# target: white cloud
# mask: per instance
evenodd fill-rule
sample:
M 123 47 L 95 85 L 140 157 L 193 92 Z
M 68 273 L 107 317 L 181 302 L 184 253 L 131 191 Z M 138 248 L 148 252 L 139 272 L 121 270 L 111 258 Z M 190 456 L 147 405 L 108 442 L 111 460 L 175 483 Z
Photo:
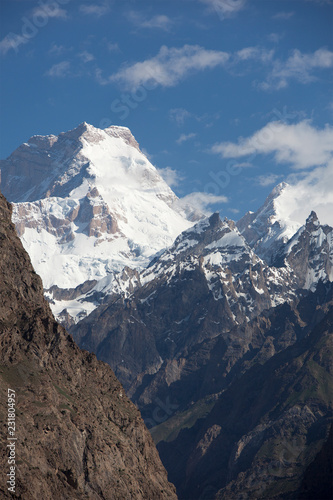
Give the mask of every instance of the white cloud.
M 322 129 L 318 129 L 311 125 L 310 121 L 304 120 L 296 124 L 288 124 L 277 121 L 271 122 L 248 138 L 239 138 L 238 143 L 227 142 L 223 142 L 216 144 L 211 148 L 211 152 L 218 154 L 225 158 L 236 158 L 258 154 L 273 154 L 277 163 L 288 163 L 297 169 L 302 169 L 326 164 L 333 156 L 333 126 L 328 125 Z
M 182 144 L 182 143 L 187 141 L 193 138 L 198 134 L 194 133 L 190 133 L 188 134 L 181 134 L 181 135 L 176 141 L 177 144 Z
M 180 176 L 179 172 L 174 169 L 170 167 L 164 167 L 166 168 L 157 169 L 157 170 L 159 174 L 170 187 L 174 187 L 179 185 L 180 181 L 184 178 Z
M 131 11 L 128 16 L 129 20 L 138 28 L 159 29 L 166 31 L 170 30 L 174 23 L 172 19 L 165 15 L 156 15 L 150 18 L 146 18 L 138 12 Z
M 294 12 L 292 11 L 287 11 L 289 12 L 283 11 L 281 11 L 272 16 L 272 19 L 281 20 L 289 20 L 294 14 Z
M 226 17 L 231 17 L 235 15 L 240 11 L 244 9 L 247 0 L 199 0 L 200 2 L 205 4 L 209 6 L 211 11 L 213 11 L 222 19 Z
M 64 19 L 64 20 L 68 18 L 67 12 L 66 10 L 59 7 L 55 1 L 53 5 L 49 5 L 46 3 L 42 5 L 35 8 L 32 13 L 32 21 L 35 18 L 41 17 L 43 20 L 45 17 L 50 18 L 55 18 Z
M 285 189 L 279 199 L 279 205 L 285 217 L 303 224 L 313 209 L 322 223 L 333 225 L 333 126 L 328 125 L 322 129 L 314 127 L 309 121 L 303 120 L 296 124 L 287 124 L 280 122 L 271 122 L 248 138 L 240 138 L 237 143 L 225 142 L 213 146 L 212 152 L 219 154 L 225 158 L 236 158 L 244 156 L 252 156 L 258 154 L 274 154 L 277 163 L 288 163 L 296 170 L 288 176 L 287 181 L 290 185 Z M 257 182 L 264 187 L 278 182 L 280 175 L 270 173 L 257 177 Z
M 101 17 L 106 14 L 110 11 L 110 7 L 108 3 L 106 2 L 102 4 L 85 4 L 81 5 L 79 9 L 81 13 L 85 14 L 86 15 L 92 15 L 97 17 Z
M 297 49 L 293 50 L 292 53 L 286 61 L 277 60 L 273 61 L 273 67 L 265 82 L 262 83 L 258 86 L 265 90 L 276 89 L 281 89 L 287 87 L 290 80 L 296 80 L 297 82 L 305 84 L 316 80 L 316 76 L 313 74 L 315 70 L 327 69 L 333 67 L 333 52 L 325 48 L 321 48 L 312 53 L 304 54 Z
M 321 223 L 333 226 L 333 160 L 330 160 L 326 166 L 316 168 L 310 172 L 302 173 L 297 175 L 293 174 L 287 180 L 291 185 L 281 194 L 281 206 L 285 207 L 287 211 L 287 216 L 291 219 L 303 224 L 313 209 L 316 212 Z
M 183 108 L 174 108 L 169 110 L 169 118 L 177 123 L 177 125 L 183 125 L 186 119 L 192 116 L 190 112 Z
M 180 199 L 177 203 L 180 207 L 186 207 L 190 206 L 194 208 L 198 211 L 208 215 L 212 212 L 209 208 L 210 205 L 218 203 L 224 203 L 228 202 L 228 198 L 224 196 L 219 196 L 204 192 L 193 192 Z
M 81 59 L 83 63 L 87 63 L 92 61 L 96 58 L 92 54 L 87 51 L 84 51 L 78 54 L 78 55 Z
M 50 77 L 62 78 L 68 76 L 70 72 L 70 62 L 68 61 L 63 61 L 61 62 L 53 65 L 45 74 Z
M 272 59 L 274 54 L 274 50 L 268 50 L 264 48 L 254 46 L 252 47 L 247 47 L 242 49 L 235 53 L 234 59 L 236 63 L 243 61 L 253 60 L 258 61 L 265 63 L 270 62 Z
M 229 208 L 229 211 L 235 214 L 237 214 L 241 211 L 239 209 L 235 208 Z
M 278 180 L 281 176 L 276 174 L 271 173 L 266 175 L 261 175 L 257 177 L 257 181 L 260 186 L 265 187 L 270 185 L 277 184 Z
M 110 76 L 97 80 L 103 85 L 114 82 L 122 83 L 130 90 L 135 90 L 142 85 L 148 88 L 154 88 L 159 85 L 165 87 L 172 87 L 193 73 L 221 66 L 232 74 L 242 76 L 244 68 L 248 71 L 260 64 L 268 69 L 266 81 L 253 83 L 263 90 L 277 90 L 287 87 L 291 80 L 304 84 L 317 80 L 316 72 L 333 67 L 333 52 L 325 48 L 321 48 L 312 53 L 305 54 L 296 49 L 292 51 L 289 57 L 284 61 L 274 58 L 275 50 L 257 46 L 246 47 L 232 54 L 225 52 L 213 50 L 207 50 L 197 45 L 185 45 L 180 48 L 170 48 L 162 46 L 157 55 L 149 59 L 122 67 L 115 73 Z M 277 40 L 276 35 L 273 40 Z
M 13 50 L 17 52 L 19 47 L 23 44 L 28 43 L 29 39 L 23 36 L 12 33 L 10 33 L 4 37 L 0 42 L 0 54 L 5 55 L 6 55 L 9 50 Z
M 156 56 L 142 62 L 138 62 L 122 69 L 115 74 L 109 77 L 109 81 L 115 81 L 124 83 L 128 88 L 135 89 L 142 85 L 149 84 L 160 85 L 164 87 L 169 87 L 177 85 L 180 81 L 193 72 L 202 71 L 206 69 L 211 69 L 225 64 L 229 58 L 228 54 L 224 52 L 212 50 L 207 50 L 197 45 L 186 45 L 181 48 L 169 48 L 163 45 Z

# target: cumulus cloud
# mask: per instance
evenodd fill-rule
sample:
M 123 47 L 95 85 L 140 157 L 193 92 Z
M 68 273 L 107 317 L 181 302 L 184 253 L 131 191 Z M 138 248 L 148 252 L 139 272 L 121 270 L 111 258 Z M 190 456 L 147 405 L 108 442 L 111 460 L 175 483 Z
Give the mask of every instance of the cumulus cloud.
M 115 74 L 109 77 L 110 82 L 114 81 L 124 83 L 128 88 L 135 89 L 141 85 L 150 84 L 159 85 L 163 87 L 171 87 L 176 85 L 190 74 L 196 72 L 214 68 L 218 66 L 223 66 L 229 58 L 229 54 L 225 52 L 212 50 L 207 50 L 197 45 L 186 45 L 180 48 L 169 48 L 163 45 L 158 54 L 150 59 L 122 68 Z
M 321 129 L 314 127 L 308 120 L 304 120 L 296 124 L 288 124 L 278 121 L 271 122 L 248 138 L 239 138 L 238 143 L 228 142 L 223 142 L 216 144 L 211 148 L 211 152 L 221 155 L 224 158 L 238 158 L 255 154 L 273 154 L 277 163 L 288 163 L 297 169 L 302 169 L 326 164 L 333 156 L 333 126 L 328 125 Z

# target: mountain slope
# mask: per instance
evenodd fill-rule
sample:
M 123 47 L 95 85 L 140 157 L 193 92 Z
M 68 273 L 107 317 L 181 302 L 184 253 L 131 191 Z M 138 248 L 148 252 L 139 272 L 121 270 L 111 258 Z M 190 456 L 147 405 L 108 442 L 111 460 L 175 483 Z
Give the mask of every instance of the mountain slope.
M 297 259 L 316 271 L 309 282 L 305 283 L 303 268 L 290 261 L 280 263 L 280 267 L 269 266 L 255 255 L 231 220 L 221 221 L 217 213 L 202 221 L 178 236 L 174 244 L 151 263 L 149 267 L 136 276 L 137 284 L 127 296 L 116 294 L 111 295 L 87 318 L 70 330 L 80 346 L 96 353 L 98 357 L 111 365 L 130 396 L 139 406 L 150 425 L 157 400 L 165 401 L 169 398 L 179 411 L 185 410 L 188 405 L 225 388 L 227 379 L 235 375 L 245 359 L 266 359 L 296 341 L 295 332 L 289 334 L 288 320 L 301 328 L 303 322 L 293 308 L 300 298 L 318 285 L 331 280 L 330 263 L 333 253 L 330 237 L 332 229 L 325 226 L 326 235 L 320 239 L 327 253 L 320 256 L 310 242 L 311 251 L 305 245 L 304 252 L 297 252 Z M 282 323 L 285 329 L 276 343 L 268 332 L 268 312 L 279 306 L 284 307 L 286 320 Z M 309 223 L 303 232 L 311 242 L 317 242 L 316 234 L 325 230 Z M 210 369 L 211 379 L 204 374 L 209 371 L 209 366 L 214 367 L 216 373 L 223 372 L 218 384 L 213 383 L 214 368 Z M 279 332 L 281 325 L 274 324 Z
M 315 458 L 327 437 L 332 417 L 332 403 L 333 375 L 331 362 L 332 354 L 333 314 L 332 285 L 326 285 L 331 289 L 314 326 L 293 344 L 264 362 L 255 364 L 240 377 L 236 377 L 219 397 L 206 419 L 198 420 L 193 427 L 181 430 L 177 437 L 168 443 L 160 442 L 158 447 L 163 461 L 177 487 L 180 498 L 193 500 L 198 499 L 292 499 L 297 498 L 307 467 Z M 315 306 L 322 298 L 315 292 L 299 304 L 298 311 L 304 316 L 309 308 L 308 299 Z M 282 323 L 285 311 L 281 309 L 278 323 Z
M 63 289 L 75 288 L 86 282 L 108 277 L 108 287 L 112 290 L 113 272 L 122 270 L 125 266 L 143 268 L 157 252 L 171 244 L 179 233 L 192 225 L 184 212 L 179 209 L 176 196 L 141 151 L 129 128 L 113 126 L 103 130 L 84 123 L 73 130 L 56 136 L 35 136 L 21 146 L 6 160 L 1 161 L 1 189 L 10 202 L 14 202 L 13 221 L 36 270 L 41 275 L 45 289 L 57 286 Z M 96 307 L 95 301 L 58 302 L 50 291 L 48 297 L 57 316 L 66 307 L 75 319 L 82 312 L 88 313 Z
M 288 269 L 275 270 L 268 267 L 250 249 L 231 221 L 222 222 L 216 213 L 181 234 L 170 248 L 164 252 L 138 275 L 138 283 L 128 298 L 118 295 L 111 295 L 85 320 L 71 330 L 78 344 L 97 353 L 98 357 L 111 364 L 127 389 L 146 373 L 152 375 L 161 369 L 159 377 L 171 380 L 175 375 L 166 376 L 166 372 L 174 371 L 171 365 L 180 363 L 179 368 L 175 368 L 178 377 L 185 367 L 182 360 L 187 349 L 200 343 L 204 340 L 228 332 L 234 325 L 243 323 L 258 315 L 261 311 L 274 305 L 293 299 L 293 291 L 289 283 L 294 280 Z
M 26 499 L 49 498 L 76 499 L 117 499 L 176 498 L 173 487 L 167 480 L 167 476 L 148 432 L 137 409 L 127 398 L 122 387 L 109 367 L 96 359 L 95 355 L 80 350 L 63 328 L 56 323 L 44 298 L 41 280 L 34 271 L 11 222 L 11 207 L 0 193 L 0 377 L 1 389 L 0 414 L 2 423 L 1 432 L 2 443 L 7 443 L 7 389 L 15 390 L 16 410 L 16 489 L 17 497 Z M 1 498 L 13 498 L 7 489 L 6 474 L 9 470 L 7 448 L 2 445 L 0 455 L 2 475 L 0 487 Z

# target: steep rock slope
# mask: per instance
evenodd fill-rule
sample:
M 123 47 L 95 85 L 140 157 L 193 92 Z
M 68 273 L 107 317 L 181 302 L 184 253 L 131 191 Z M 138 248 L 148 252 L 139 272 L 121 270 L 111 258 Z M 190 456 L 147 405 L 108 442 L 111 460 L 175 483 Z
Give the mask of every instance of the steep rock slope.
M 81 351 L 62 327 L 57 324 L 43 295 L 42 282 L 35 272 L 11 222 L 11 207 L 0 193 L 0 373 L 1 393 L 0 410 L 2 443 L 7 443 L 7 388 L 16 392 L 16 497 L 25 499 L 50 498 L 73 499 L 117 499 L 176 498 L 173 486 L 167 480 L 166 472 L 161 463 L 157 451 L 136 407 L 129 401 L 110 367 L 97 360 L 94 354 Z M 0 455 L 1 471 L 0 498 L 13 498 L 7 489 L 6 474 L 9 470 L 8 449 L 2 445 Z
M 180 208 L 178 199 L 140 149 L 130 130 L 124 127 L 112 126 L 103 130 L 82 122 L 76 129 L 58 135 L 34 136 L 21 146 L 6 160 L 0 161 L 1 177 L 1 189 L 9 201 L 14 203 L 13 219 L 24 246 L 31 258 L 34 267 L 41 277 L 53 310 L 58 317 L 65 308 L 75 322 L 83 315 L 89 314 L 96 306 L 100 297 L 118 286 L 114 281 L 114 271 L 121 271 L 125 266 L 144 268 L 155 254 L 172 243 L 177 235 L 192 224 L 187 218 L 186 210 Z M 70 292 L 54 293 L 54 286 L 65 290 L 78 287 L 74 299 Z M 85 293 L 80 293 L 80 288 L 87 281 Z M 201 215 L 191 213 L 192 219 Z M 88 290 L 90 299 L 85 300 Z
M 198 421 L 194 426 L 183 429 L 175 439 L 158 443 L 159 451 L 172 479 L 177 486 L 180 498 L 187 499 L 293 499 L 312 488 L 313 472 L 306 469 L 315 459 L 327 437 L 332 417 L 332 393 L 333 387 L 332 354 L 333 314 L 332 285 L 326 285 L 327 296 L 312 327 L 305 336 L 301 335 L 295 343 L 261 363 L 255 363 L 240 377 L 236 377 L 222 393 L 206 418 Z M 323 300 L 322 291 L 310 295 L 299 303 L 297 310 L 302 317 L 313 314 L 313 309 Z M 280 308 L 278 321 L 282 324 L 285 311 Z M 269 333 L 274 335 L 274 327 Z

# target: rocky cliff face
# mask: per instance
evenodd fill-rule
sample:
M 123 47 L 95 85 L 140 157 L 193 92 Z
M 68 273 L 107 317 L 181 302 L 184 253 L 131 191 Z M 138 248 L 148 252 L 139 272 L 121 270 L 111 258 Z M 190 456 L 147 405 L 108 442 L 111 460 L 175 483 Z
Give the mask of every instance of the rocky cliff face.
M 1 396 L 0 407 L 2 444 L 7 442 L 7 388 L 16 392 L 16 436 L 15 465 L 16 497 L 29 500 L 39 498 L 86 499 L 176 499 L 174 487 L 168 482 L 166 472 L 160 461 L 157 451 L 136 407 L 129 401 L 110 367 L 97 360 L 95 355 L 80 350 L 63 328 L 55 322 L 48 304 L 44 299 L 41 280 L 34 271 L 11 222 L 11 207 L 0 194 L 0 370 Z M 2 499 L 14 497 L 7 491 L 6 474 L 9 470 L 7 447 L 2 446 L 0 451 L 1 475 L 0 491 Z

